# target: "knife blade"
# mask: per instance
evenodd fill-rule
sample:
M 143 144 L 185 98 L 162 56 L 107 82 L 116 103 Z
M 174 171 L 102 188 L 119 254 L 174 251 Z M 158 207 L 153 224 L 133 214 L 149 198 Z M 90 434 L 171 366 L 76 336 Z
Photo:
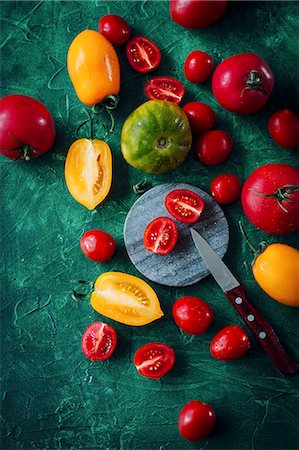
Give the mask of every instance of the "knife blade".
M 270 324 L 254 306 L 248 301 L 244 286 L 240 284 L 219 256 L 215 252 L 210 245 L 195 229 L 191 228 L 190 230 L 195 246 L 210 272 L 229 300 L 232 305 L 249 328 L 257 340 L 263 348 L 277 368 L 281 372 L 288 375 L 297 373 L 299 368 L 299 364 L 290 357 L 286 352 L 281 343 L 277 335 Z

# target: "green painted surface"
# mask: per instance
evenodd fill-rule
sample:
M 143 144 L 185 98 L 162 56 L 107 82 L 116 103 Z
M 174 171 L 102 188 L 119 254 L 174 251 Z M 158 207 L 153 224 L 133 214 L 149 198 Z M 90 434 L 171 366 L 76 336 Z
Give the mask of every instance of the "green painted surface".
M 252 338 L 252 348 L 245 358 L 231 363 L 218 362 L 209 355 L 209 344 L 216 331 L 226 325 L 241 322 L 213 280 L 209 277 L 191 288 L 171 289 L 152 284 L 160 299 L 166 317 L 148 326 L 135 329 L 107 320 L 114 325 L 119 337 L 119 345 L 112 359 L 103 363 L 91 363 L 81 355 L 80 340 L 85 327 L 93 321 L 102 319 L 87 303 L 76 302 L 70 298 L 71 286 L 63 280 L 82 278 L 93 280 L 105 270 L 118 270 L 137 275 L 125 252 L 122 235 L 123 224 L 128 210 L 136 199 L 131 186 L 145 177 L 125 163 L 120 152 L 120 128 L 130 112 L 145 100 L 142 88 L 150 76 L 134 73 L 127 63 L 123 48 L 118 50 L 122 71 L 121 101 L 116 114 L 116 129 L 109 142 L 114 155 L 114 181 L 110 195 L 96 211 L 90 212 L 76 203 L 68 193 L 63 175 L 65 153 L 75 137 L 75 129 L 86 117 L 68 78 L 65 64 L 68 45 L 78 32 L 86 28 L 96 29 L 99 18 L 108 12 L 120 14 L 131 24 L 134 34 L 143 34 L 155 40 L 162 52 L 162 63 L 155 73 L 175 76 L 185 83 L 187 93 L 184 101 L 199 100 L 209 103 L 217 112 L 217 128 L 229 130 L 235 143 L 232 155 L 224 164 L 206 169 L 197 162 L 191 154 L 181 167 L 167 175 L 146 176 L 152 185 L 172 181 L 192 183 L 207 191 L 214 176 L 224 171 L 236 172 L 243 180 L 257 167 L 267 162 L 298 163 L 297 154 L 278 148 L 269 138 L 266 125 L 268 116 L 277 108 L 297 106 L 296 92 L 298 68 L 298 2 L 258 2 L 232 3 L 220 23 L 204 31 L 188 31 L 170 22 L 167 1 L 87 2 L 72 1 L 22 2 L 1 2 L 1 94 L 20 93 L 33 96 L 45 103 L 53 113 L 58 130 L 55 148 L 48 154 L 27 164 L 10 162 L 1 157 L 1 261 L 3 268 L 1 278 L 1 372 L 2 376 L 1 445 L 3 449 L 156 449 L 294 449 L 298 447 L 297 379 L 284 377 L 277 372 Z M 212 53 L 217 61 L 236 53 L 252 51 L 263 55 L 276 76 L 276 86 L 267 107 L 253 117 L 240 117 L 227 113 L 215 103 L 208 82 L 200 86 L 191 85 L 183 77 L 183 63 L 188 52 L 196 48 Z M 269 236 L 253 228 L 243 215 L 239 203 L 225 208 L 230 227 L 231 242 L 225 261 L 247 288 L 249 297 L 271 322 L 292 354 L 296 354 L 299 332 L 297 311 L 269 299 L 254 282 L 249 265 L 251 256 L 238 232 L 237 221 L 241 217 L 252 240 L 257 243 L 263 239 L 296 245 L 298 235 Z M 171 318 L 171 307 L 174 299 L 184 294 L 197 295 L 209 302 L 215 311 L 215 322 L 206 334 L 200 337 L 191 337 L 179 332 Z M 217 428 L 209 439 L 193 444 L 183 440 L 177 432 L 177 419 L 181 407 L 194 398 L 213 404 L 218 416 Z M 136 371 L 132 361 L 138 347 L 150 341 L 164 341 L 176 349 L 177 361 L 173 370 L 160 381 L 142 379 Z M 90 262 L 80 251 L 79 238 L 84 231 L 95 227 L 104 229 L 116 237 L 119 250 L 112 261 L 102 265 Z

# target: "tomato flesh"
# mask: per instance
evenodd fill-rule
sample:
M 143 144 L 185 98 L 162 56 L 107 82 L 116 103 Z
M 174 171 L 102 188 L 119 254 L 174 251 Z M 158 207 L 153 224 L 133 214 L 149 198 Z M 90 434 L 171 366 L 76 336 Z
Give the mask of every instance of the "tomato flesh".
M 178 236 L 178 231 L 177 227 L 175 223 L 171 218 L 167 217 L 158 217 L 148 224 L 145 230 L 144 235 L 144 245 L 146 249 L 154 253 L 159 254 L 168 254 L 175 246 L 177 242 Z
M 194 223 L 198 221 L 204 209 L 204 202 L 202 198 L 197 194 L 192 191 L 185 189 L 172 190 L 166 197 L 165 200 L 165 205 L 168 212 L 176 219 L 184 223 Z
M 83 334 L 81 343 L 82 347 L 82 351 L 85 356 L 89 359 L 95 361 L 101 361 L 110 358 L 115 350 L 117 343 L 117 336 L 116 332 L 113 327 L 109 325 L 102 322 L 94 322 L 86 328 Z
M 240 326 L 236 325 L 231 325 L 224 328 L 217 333 L 213 339 L 210 345 L 210 350 L 212 355 L 215 359 L 228 361 L 238 359 L 247 353 L 250 347 L 250 342 L 248 337 L 244 330 Z
M 126 54 L 129 62 L 132 68 L 138 72 L 143 73 L 147 73 L 157 68 L 160 63 L 161 59 L 161 54 L 159 49 L 155 43 L 148 38 L 141 36 L 136 36 L 129 40 L 126 46 Z
M 148 378 L 159 379 L 163 376 L 170 371 L 174 364 L 175 360 L 175 353 L 173 349 L 164 343 L 160 343 L 154 342 L 145 345 L 138 349 L 134 357 L 134 363 L 136 368 L 141 375 Z
M 203 402 L 197 400 L 193 400 L 184 406 L 181 411 L 179 416 L 178 425 L 179 431 L 182 436 L 186 439 L 192 441 L 197 441 L 205 438 L 209 436 L 213 429 L 215 425 L 216 421 L 216 415 L 214 409 L 209 405 Z
M 214 314 L 212 310 L 208 304 L 201 299 L 195 297 L 189 296 L 185 296 L 187 297 L 182 297 L 175 301 L 172 310 L 173 317 L 177 325 L 184 331 L 189 334 L 196 335 L 203 334 L 210 325 L 214 318 Z
M 160 77 L 155 77 L 149 80 L 146 84 L 144 89 L 146 95 L 149 99 L 156 100 L 162 100 L 169 101 L 178 105 L 179 105 L 183 96 L 185 92 L 184 86 L 176 79 L 171 77 L 162 76 Z
M 80 240 L 80 246 L 84 254 L 90 259 L 96 262 L 105 262 L 111 259 L 115 252 L 116 248 L 116 244 L 114 238 L 107 233 L 101 230 L 90 230 L 83 235 Z

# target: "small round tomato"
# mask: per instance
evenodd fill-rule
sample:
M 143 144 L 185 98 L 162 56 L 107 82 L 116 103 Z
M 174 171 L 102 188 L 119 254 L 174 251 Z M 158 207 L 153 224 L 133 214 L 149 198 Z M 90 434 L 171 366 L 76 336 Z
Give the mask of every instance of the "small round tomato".
M 130 27 L 126 21 L 121 17 L 117 15 L 113 14 L 109 14 L 102 17 L 99 22 L 98 26 L 99 32 L 109 40 L 112 44 L 116 46 L 120 46 L 127 42 L 130 37 L 131 33 Z
M 203 402 L 197 400 L 193 400 L 185 405 L 182 409 L 179 416 L 178 423 L 178 428 L 181 435 L 186 439 L 192 441 L 197 441 L 208 437 L 214 428 L 216 421 L 216 415 L 214 409 L 209 405 Z
M 237 200 L 240 196 L 241 191 L 242 187 L 242 184 L 240 180 L 236 175 L 232 174 L 221 174 L 212 180 L 210 188 L 212 195 L 218 204 L 225 205 L 231 204 Z
M 156 218 L 151 222 L 147 226 L 144 232 L 144 245 L 146 249 L 154 253 L 159 254 L 168 254 L 175 246 L 177 242 L 178 238 L 178 230 L 176 225 L 174 221 L 170 218 L 165 216 Z
M 159 379 L 172 369 L 175 361 L 175 354 L 174 350 L 167 345 L 163 343 L 154 342 L 144 345 L 139 348 L 135 354 L 134 359 L 134 363 L 136 368 L 141 375 L 148 378 Z
M 248 337 L 246 333 L 240 326 L 236 325 L 230 325 L 220 330 L 214 337 L 210 345 L 210 350 L 212 355 L 215 359 L 228 361 L 238 359 L 247 353 L 250 347 L 250 342 Z
M 148 38 L 143 36 L 135 36 L 131 39 L 130 39 L 126 46 L 126 54 L 129 62 L 132 68 L 138 72 L 142 73 L 146 73 L 150 72 L 158 67 L 160 63 L 161 59 L 161 54 L 159 49 L 157 45 L 152 41 Z
M 146 95 L 149 99 L 156 100 L 164 100 L 169 101 L 178 105 L 179 105 L 183 96 L 185 92 L 185 88 L 179 81 L 174 78 L 165 76 L 158 76 L 160 77 L 155 77 L 149 80 L 146 84 L 144 89 Z
M 184 64 L 184 72 L 186 77 L 190 82 L 195 83 L 201 83 L 207 80 L 211 74 L 214 66 L 214 63 L 212 57 L 206 53 L 198 50 L 193 50 L 187 57 Z
M 219 19 L 224 14 L 227 4 L 227 0 L 170 0 L 170 14 L 173 21 L 186 28 L 194 29 L 205 28 L 211 25 Z
M 299 149 L 299 117 L 295 113 L 288 109 L 283 109 L 272 114 L 268 122 L 268 126 L 269 132 L 274 141 L 279 145 L 284 148 L 289 149 Z
M 80 246 L 84 254 L 90 259 L 96 262 L 105 262 L 111 259 L 114 254 L 116 249 L 116 245 L 115 241 L 113 237 L 107 233 L 101 230 L 90 230 L 83 235 L 80 240 Z
M 89 359 L 95 361 L 95 360 L 100 361 L 110 358 L 115 350 L 117 343 L 117 335 L 115 329 L 111 326 L 102 322 L 94 322 L 86 328 L 83 334 L 81 343 L 82 349 L 83 354 Z
M 197 134 L 201 134 L 207 132 L 215 126 L 216 118 L 215 113 L 211 107 L 204 103 L 198 102 L 191 102 L 183 106 L 182 110 L 186 113 L 191 129 L 192 133 Z
M 197 194 L 190 190 L 184 189 L 177 189 L 179 190 L 174 190 L 167 194 L 165 201 L 165 205 L 168 212 L 176 219 L 184 223 L 194 223 L 198 221 L 204 209 L 204 202 L 202 198 Z
M 213 130 L 205 133 L 196 139 L 195 144 L 195 151 L 198 158 L 203 164 L 208 165 L 214 165 L 219 164 L 226 160 L 230 154 L 233 146 L 233 142 L 230 136 L 226 131 L 220 130 Z
M 199 298 L 190 296 L 185 296 L 187 297 L 182 297 L 175 301 L 172 310 L 173 317 L 177 325 L 184 331 L 189 334 L 196 335 L 203 334 L 210 325 L 214 318 L 214 314 L 211 308 L 206 302 Z

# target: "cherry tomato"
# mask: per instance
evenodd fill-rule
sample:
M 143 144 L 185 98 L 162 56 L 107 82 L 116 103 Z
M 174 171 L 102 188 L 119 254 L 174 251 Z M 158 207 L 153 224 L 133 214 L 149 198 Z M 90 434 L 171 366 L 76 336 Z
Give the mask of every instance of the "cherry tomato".
M 240 326 L 236 325 L 230 325 L 220 330 L 214 337 L 210 345 L 210 350 L 212 355 L 215 359 L 228 361 L 238 359 L 247 353 L 250 347 L 250 342 L 248 337 L 246 333 Z
M 220 130 L 213 130 L 205 133 L 196 139 L 195 144 L 195 152 L 197 156 L 202 163 L 206 165 L 214 165 L 222 163 L 223 161 L 227 159 L 231 152 L 233 144 L 232 140 L 230 136 L 226 131 Z
M 24 95 L 14 94 L 2 98 L 0 101 L 0 153 L 11 159 L 29 160 L 49 151 L 54 143 L 55 137 L 55 125 L 52 117 L 49 111 L 42 103 L 35 99 Z
M 155 77 L 149 80 L 146 84 L 144 89 L 146 95 L 149 99 L 158 100 L 164 100 L 169 101 L 178 105 L 179 105 L 183 96 L 185 92 L 185 88 L 179 81 L 174 78 L 165 76 Z
M 295 113 L 288 109 L 284 109 L 276 112 L 269 117 L 268 126 L 269 132 L 274 141 L 279 145 L 284 148 L 289 149 L 299 149 L 299 117 Z
M 170 218 L 165 216 L 156 218 L 151 222 L 147 226 L 144 233 L 144 245 L 146 249 L 154 253 L 159 254 L 168 254 L 175 246 L 177 242 L 178 236 L 178 230 L 176 225 L 174 221 Z
M 271 70 L 264 60 L 256 54 L 249 53 L 245 53 L 232 56 L 226 59 L 218 65 L 213 75 L 212 82 L 212 89 L 216 99 L 222 107 L 232 112 L 240 114 L 251 114 L 255 113 L 264 107 L 272 91 L 274 84 L 274 76 Z
M 232 174 L 221 174 L 212 180 L 210 188 L 212 195 L 218 204 L 225 205 L 231 204 L 236 201 L 239 197 L 241 192 L 242 184 L 240 180 L 236 175 Z
M 99 32 L 103 35 L 115 46 L 120 46 L 127 42 L 130 38 L 131 32 L 130 28 L 127 22 L 121 17 L 117 15 L 113 14 L 109 14 L 102 17 L 99 22 L 98 26 Z
M 116 332 L 113 327 L 109 325 L 102 322 L 94 322 L 86 328 L 83 334 L 81 344 L 83 353 L 88 359 L 101 361 L 110 358 L 115 350 L 117 343 L 117 336 Z
M 144 345 L 139 348 L 135 354 L 134 359 L 134 363 L 136 368 L 141 375 L 148 378 L 159 379 L 172 369 L 175 361 L 175 354 L 174 350 L 167 345 L 163 343 L 154 342 Z
M 168 212 L 176 219 L 184 223 L 194 223 L 198 221 L 204 209 L 204 202 L 201 197 L 197 194 L 190 190 L 184 189 L 177 189 L 179 190 L 174 190 L 167 194 L 165 201 L 165 205 Z
M 197 400 L 193 400 L 185 405 L 182 409 L 179 416 L 178 423 L 178 428 L 181 435 L 186 439 L 192 441 L 197 441 L 205 438 L 209 436 L 213 429 L 215 425 L 216 421 L 216 415 L 214 409 L 209 405 L 203 402 Z
M 187 57 L 184 64 L 184 72 L 186 77 L 190 82 L 195 83 L 201 83 L 207 80 L 211 74 L 214 66 L 214 63 L 212 57 L 206 53 L 198 50 L 193 50 Z
M 208 131 L 214 127 L 216 121 L 216 117 L 215 113 L 212 108 L 204 103 L 198 102 L 191 102 L 183 106 L 182 110 L 186 113 L 191 129 L 192 133 L 196 134 L 200 134 L 204 133 Z
M 195 29 L 208 27 L 218 20 L 224 13 L 227 5 L 227 0 L 170 0 L 170 14 L 173 21 L 186 28 Z
M 141 36 L 136 36 L 129 40 L 126 46 L 126 54 L 129 62 L 132 68 L 138 72 L 142 73 L 146 73 L 150 72 L 158 67 L 160 63 L 161 58 L 161 54 L 159 49 L 155 43 L 148 38 Z
M 185 296 L 187 297 L 182 297 L 175 301 L 172 310 L 173 317 L 177 325 L 184 331 L 189 334 L 196 335 L 203 334 L 210 325 L 214 318 L 214 314 L 211 308 L 206 302 L 199 298 L 190 296 Z
M 111 259 L 115 252 L 116 248 L 116 244 L 114 238 L 107 233 L 101 230 L 90 230 L 83 235 L 80 240 L 80 246 L 84 254 L 90 259 L 96 262 L 105 262 Z

